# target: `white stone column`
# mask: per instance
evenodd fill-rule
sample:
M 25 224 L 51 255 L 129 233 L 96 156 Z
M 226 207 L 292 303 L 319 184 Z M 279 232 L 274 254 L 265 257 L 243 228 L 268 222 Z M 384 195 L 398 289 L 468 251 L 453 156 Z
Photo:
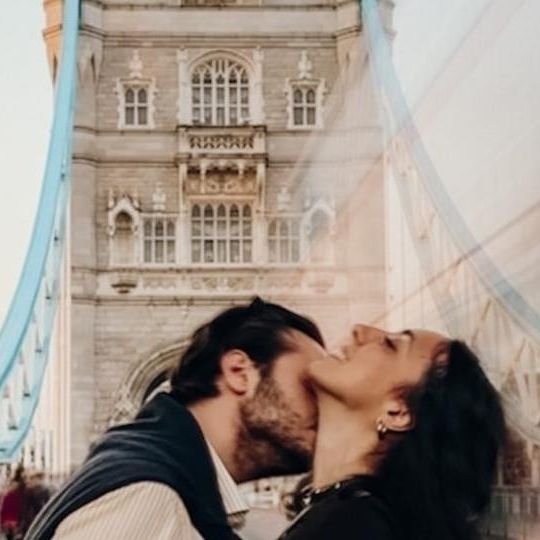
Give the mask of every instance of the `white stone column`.
M 178 223 L 177 236 L 178 240 L 177 245 L 177 259 L 181 267 L 190 263 L 190 254 L 191 246 L 189 229 L 190 225 L 187 202 L 184 196 L 185 185 L 187 180 L 187 163 L 178 163 Z
M 191 87 L 188 66 L 189 55 L 187 50 L 182 49 L 177 52 L 178 72 L 178 97 L 177 108 L 178 106 L 177 118 L 178 124 L 182 124 L 184 125 L 192 123 L 191 108 Z
M 256 182 L 257 198 L 255 206 L 254 219 L 254 231 L 253 262 L 258 265 L 261 265 L 265 263 L 265 246 L 266 242 L 265 225 L 265 212 L 266 208 L 265 201 L 265 192 L 266 164 L 263 162 L 258 162 L 256 168 Z
M 532 443 L 528 442 L 527 446 L 528 454 L 530 458 L 531 462 L 531 485 L 534 487 L 540 487 L 540 448 L 536 446 Z
M 258 46 L 253 53 L 254 77 L 251 86 L 252 91 L 251 94 L 251 123 L 255 125 L 261 125 L 265 123 L 264 110 L 264 101 L 262 88 L 263 80 L 263 64 L 264 54 Z

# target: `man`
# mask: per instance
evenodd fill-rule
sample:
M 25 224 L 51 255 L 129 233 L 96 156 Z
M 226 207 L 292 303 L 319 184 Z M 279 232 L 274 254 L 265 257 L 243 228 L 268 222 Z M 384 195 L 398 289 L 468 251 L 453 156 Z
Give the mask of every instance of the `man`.
M 256 299 L 249 305 L 229 309 L 195 331 L 190 344 L 170 376 L 171 392 L 158 394 L 141 411 L 133 423 L 109 430 L 92 451 L 81 469 L 40 514 L 27 535 L 27 540 L 94 540 L 98 539 L 153 540 L 227 540 L 235 538 L 231 525 L 239 525 L 247 509 L 240 497 L 235 483 L 273 474 L 297 473 L 307 470 L 315 438 L 316 407 L 305 377 L 306 365 L 324 354 L 323 340 L 317 327 L 309 320 L 280 306 Z

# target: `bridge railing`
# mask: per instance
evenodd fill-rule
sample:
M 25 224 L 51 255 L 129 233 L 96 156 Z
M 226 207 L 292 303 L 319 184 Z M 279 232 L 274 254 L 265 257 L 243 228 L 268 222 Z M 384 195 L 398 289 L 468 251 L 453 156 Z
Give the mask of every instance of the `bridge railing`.
M 79 0 L 65 0 L 62 38 L 63 42 L 60 68 L 55 92 L 54 115 L 41 193 L 29 247 L 17 287 L 0 334 L 0 462 L 9 462 L 16 458 L 29 430 L 38 401 L 48 359 L 60 282 L 60 271 L 64 246 L 71 157 L 72 134 L 77 74 L 77 50 L 79 19 Z

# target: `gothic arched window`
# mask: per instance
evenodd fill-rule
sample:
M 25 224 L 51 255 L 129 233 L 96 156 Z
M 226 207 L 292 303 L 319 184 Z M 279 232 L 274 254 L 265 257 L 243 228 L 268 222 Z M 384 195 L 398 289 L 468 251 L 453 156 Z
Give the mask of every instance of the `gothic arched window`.
M 321 210 L 318 210 L 311 216 L 309 232 L 310 260 L 314 263 L 321 263 L 328 262 L 332 251 L 331 228 L 331 223 L 330 216 L 325 212 Z
M 250 105 L 249 94 L 249 77 L 246 68 L 237 62 L 224 58 L 215 58 L 201 63 L 193 70 L 191 79 L 192 91 L 192 119 L 194 124 L 225 126 L 230 125 L 239 125 L 249 122 L 249 109 Z
M 293 122 L 294 126 L 314 126 L 317 122 L 317 114 L 316 89 L 312 87 L 296 87 L 293 91 Z
M 193 204 L 191 211 L 191 257 L 193 263 L 215 264 L 240 263 L 252 263 L 252 244 L 253 240 L 252 229 L 253 225 L 252 218 L 252 210 L 250 204 L 218 203 L 208 203 L 206 204 Z
M 153 263 L 157 264 L 174 263 L 176 259 L 175 251 L 176 247 L 175 235 L 175 220 L 155 217 L 144 218 L 143 234 L 144 238 L 144 249 L 143 251 L 144 263 Z
M 300 261 L 300 222 L 298 218 L 288 217 L 279 217 L 271 220 L 269 224 L 268 231 L 269 263 L 296 263 Z
M 124 122 L 126 126 L 144 126 L 148 125 L 148 91 L 146 88 L 133 86 L 129 86 L 125 88 L 124 95 Z
M 324 78 L 317 77 L 314 73 L 314 66 L 308 56 L 307 50 L 303 50 L 301 54 L 300 60 L 298 64 L 298 76 L 295 78 L 287 79 L 285 89 L 287 97 L 288 129 L 319 129 L 323 127 L 323 107 L 324 97 L 326 93 L 326 83 Z
M 133 263 L 134 257 L 133 230 L 133 221 L 131 216 L 126 212 L 123 211 L 118 213 L 114 222 L 115 226 L 114 231 L 113 258 L 114 264 L 121 265 L 128 265 Z

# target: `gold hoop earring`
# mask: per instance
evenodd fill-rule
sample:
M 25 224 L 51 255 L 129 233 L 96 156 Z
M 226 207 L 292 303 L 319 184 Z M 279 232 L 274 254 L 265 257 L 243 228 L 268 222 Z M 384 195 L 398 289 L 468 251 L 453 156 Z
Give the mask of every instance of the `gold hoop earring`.
M 376 428 L 378 435 L 378 436 L 381 441 L 385 436 L 388 431 L 388 428 L 384 422 L 380 419 L 378 419 L 377 422 Z

